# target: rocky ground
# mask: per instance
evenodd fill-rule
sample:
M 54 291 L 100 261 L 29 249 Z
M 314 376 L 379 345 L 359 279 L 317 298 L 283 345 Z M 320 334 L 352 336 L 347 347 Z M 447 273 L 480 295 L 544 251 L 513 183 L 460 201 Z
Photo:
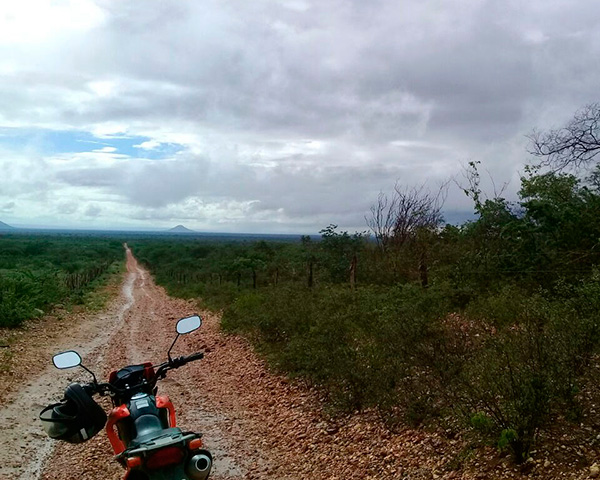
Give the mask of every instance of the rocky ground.
M 582 438 L 561 430 L 554 433 L 560 437 L 539 447 L 525 466 L 515 467 L 509 457 L 493 448 L 480 448 L 473 452 L 467 439 L 442 430 L 404 429 L 391 434 L 372 412 L 332 418 L 323 411 L 318 392 L 269 371 L 245 340 L 220 332 L 218 316 L 200 311 L 205 323 L 200 330 L 183 337 L 176 347 L 177 355 L 204 350 L 206 358 L 173 372 L 159 386 L 162 393 L 170 396 L 178 413 L 178 423 L 185 428 L 204 432 L 205 445 L 214 452 L 215 462 L 212 478 L 216 480 L 241 479 L 417 479 L 590 478 L 600 474 L 595 462 L 600 452 L 592 427 Z M 103 378 L 112 370 L 128 364 L 162 360 L 173 338 L 176 319 L 196 312 L 195 303 L 168 297 L 128 251 L 127 274 L 113 301 L 103 313 L 92 315 L 82 313 L 46 319 L 14 333 L 9 348 L 4 351 L 5 362 L 0 372 L 0 479 L 118 479 L 123 472 L 112 460 L 111 450 L 104 432 L 82 445 L 70 445 L 47 440 L 36 416 L 43 405 L 60 398 L 62 389 L 72 380 L 89 380 L 81 369 L 58 371 L 50 365 L 51 354 L 72 347 L 82 354 L 85 364 Z

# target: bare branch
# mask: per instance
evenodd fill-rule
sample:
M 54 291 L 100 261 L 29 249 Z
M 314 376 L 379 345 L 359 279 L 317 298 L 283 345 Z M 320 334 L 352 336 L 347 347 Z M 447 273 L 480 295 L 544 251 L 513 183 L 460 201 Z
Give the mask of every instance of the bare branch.
M 365 218 L 367 224 L 374 234 L 378 244 L 384 252 L 391 247 L 400 247 L 410 240 L 414 238 L 419 230 L 425 229 L 434 230 L 443 223 L 441 210 L 446 199 L 449 181 L 441 185 L 435 195 L 426 190 L 424 186 L 409 188 L 404 188 L 397 182 L 390 197 L 383 193 L 379 194 L 377 203 L 372 206 L 370 216 Z
M 493 189 L 494 199 L 500 199 L 508 187 L 510 183 L 510 181 L 506 181 L 502 183 L 502 185 L 500 189 L 498 189 L 495 181 L 491 173 L 487 168 L 486 172 L 492 184 Z
M 558 171 L 570 167 L 578 169 L 591 163 L 600 152 L 600 131 L 599 127 L 600 117 L 600 103 L 592 103 L 579 110 L 569 122 L 562 128 L 543 133 L 535 131 L 527 137 L 531 140 L 529 151 L 532 155 L 542 159 L 540 163 L 543 166 L 549 166 Z
M 369 217 L 365 217 L 366 223 L 373 232 L 377 242 L 381 249 L 385 251 L 392 233 L 395 221 L 394 214 L 396 207 L 396 203 L 397 199 L 393 196 L 390 200 L 383 192 L 380 192 L 377 203 L 370 208 L 371 214 Z

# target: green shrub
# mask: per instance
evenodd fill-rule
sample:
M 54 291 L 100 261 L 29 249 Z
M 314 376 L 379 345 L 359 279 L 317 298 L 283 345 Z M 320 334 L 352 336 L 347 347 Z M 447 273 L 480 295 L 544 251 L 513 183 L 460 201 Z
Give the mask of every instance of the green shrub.
M 82 303 L 86 293 L 93 289 L 109 269 L 111 264 L 123 260 L 123 247 L 119 242 L 115 243 L 105 239 L 77 238 L 57 236 L 45 236 L 35 237 L 16 235 L 0 237 L 0 326 L 18 327 L 24 320 L 38 316 L 55 304 L 60 303 Z
M 446 386 L 455 397 L 457 404 L 465 410 L 478 411 L 478 416 L 471 417 L 471 423 L 475 428 L 483 426 L 481 414 L 490 420 L 492 429 L 486 419 L 485 430 L 500 439 L 499 445 L 510 448 L 518 462 L 525 460 L 539 432 L 553 413 L 562 412 L 565 416 L 574 415 L 580 411 L 575 397 L 587 359 L 597 350 L 598 328 L 597 311 L 587 296 L 599 286 L 586 282 L 572 289 L 570 301 L 543 292 L 529 296 L 513 287 L 507 287 L 498 293 L 480 299 L 469 307 L 466 319 L 483 328 L 484 332 L 465 358 L 461 371 Z
M 408 285 L 391 289 L 364 288 L 354 293 L 346 288 L 329 288 L 313 291 L 307 288 L 290 287 L 264 290 L 260 293 L 244 293 L 224 312 L 222 324 L 225 329 L 246 334 L 255 339 L 274 364 L 293 375 L 306 377 L 327 390 L 333 403 L 342 410 L 352 410 L 372 406 L 391 408 L 404 399 L 407 404 L 416 400 L 403 389 L 403 382 L 409 378 L 415 356 L 426 340 L 434 337 L 435 322 L 444 315 L 447 304 L 442 295 L 434 289 L 426 290 Z
M 472 415 L 470 419 L 470 423 L 473 428 L 478 431 L 484 434 L 489 434 L 493 430 L 494 426 L 494 422 L 487 414 L 482 412 L 479 412 Z
M 516 431 L 510 428 L 501 431 L 500 436 L 497 443 L 499 449 L 503 449 L 509 446 L 515 447 L 519 442 L 519 437 Z M 525 453 L 524 451 L 520 456 L 523 457 Z M 520 446 L 519 451 L 523 449 Z

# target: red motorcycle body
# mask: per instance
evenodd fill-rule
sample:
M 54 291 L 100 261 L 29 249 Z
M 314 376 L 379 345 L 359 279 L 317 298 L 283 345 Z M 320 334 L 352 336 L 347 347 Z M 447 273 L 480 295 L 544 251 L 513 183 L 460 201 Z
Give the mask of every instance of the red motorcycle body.
M 131 423 L 131 413 L 127 406 L 124 404 L 112 409 L 109 415 L 106 427 L 107 435 L 116 456 L 125 451 L 126 447 L 124 439 L 134 438 L 129 426 Z M 166 395 L 160 395 L 154 398 L 156 408 L 160 411 L 165 410 L 168 421 L 162 424 L 163 429 L 176 427 L 176 418 L 174 406 Z

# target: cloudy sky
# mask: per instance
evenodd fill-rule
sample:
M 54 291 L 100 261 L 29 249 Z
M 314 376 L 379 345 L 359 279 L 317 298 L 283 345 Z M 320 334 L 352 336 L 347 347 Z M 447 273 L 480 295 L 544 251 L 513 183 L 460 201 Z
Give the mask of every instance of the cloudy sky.
M 94 228 L 166 228 L 180 223 L 201 231 L 313 233 L 332 222 L 348 229 L 366 229 L 364 217 L 380 191 L 390 191 L 396 181 L 408 186 L 426 183 L 433 189 L 472 160 L 480 161 L 498 185 L 510 181 L 507 196 L 517 191 L 519 170 L 528 159 L 526 133 L 563 124 L 584 104 L 599 100 L 600 70 L 600 3 L 596 1 L 528 0 L 252 0 L 18 0 L 0 5 L 0 220 L 13 225 Z M 448 220 L 465 218 L 473 207 L 457 187 L 450 190 L 445 209 Z

